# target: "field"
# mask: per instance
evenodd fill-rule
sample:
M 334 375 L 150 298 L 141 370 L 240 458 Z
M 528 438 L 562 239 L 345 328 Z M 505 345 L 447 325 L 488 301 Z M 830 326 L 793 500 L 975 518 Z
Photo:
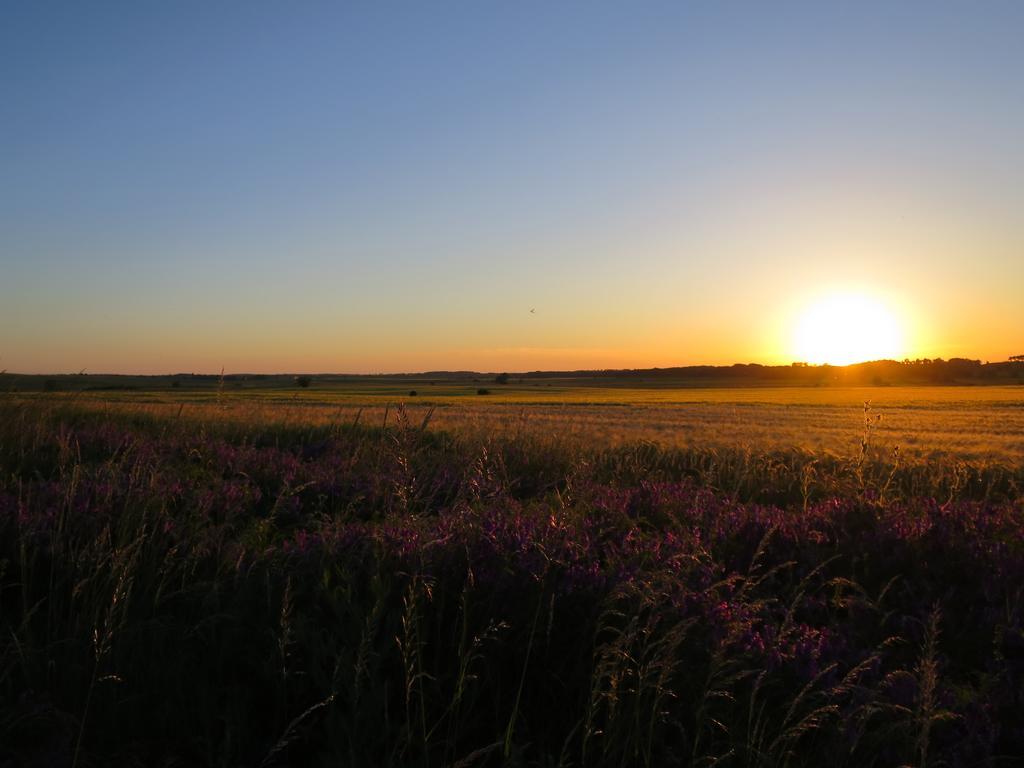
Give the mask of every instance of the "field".
M 401 403 L 413 417 L 422 419 L 429 410 L 433 427 L 460 432 L 531 431 L 542 436 L 556 431 L 562 438 L 605 445 L 652 441 L 665 446 L 748 447 L 753 450 L 798 448 L 845 456 L 859 451 L 867 416 L 872 420 L 871 441 L 876 450 L 898 450 L 909 457 L 1024 463 L 1024 388 L 1019 386 L 815 387 L 678 387 L 655 383 L 641 388 L 633 381 L 547 379 L 498 385 L 486 381 L 404 380 L 359 379 L 319 382 L 307 389 L 273 381 L 209 382 L 191 387 L 88 391 L 61 396 L 89 405 L 177 416 L 180 412 L 202 419 L 234 419 L 326 425 L 358 418 L 366 423 L 381 424 L 386 411 Z M 487 395 L 477 395 L 478 388 L 487 388 Z
M 0 403 L 0 765 L 693 766 L 960 766 L 1017 764 L 1024 751 L 1024 410 L 1022 387 L 720 388 L 638 386 L 633 382 L 418 380 L 315 381 L 307 388 L 273 382 L 206 381 L 194 385 L 7 392 Z

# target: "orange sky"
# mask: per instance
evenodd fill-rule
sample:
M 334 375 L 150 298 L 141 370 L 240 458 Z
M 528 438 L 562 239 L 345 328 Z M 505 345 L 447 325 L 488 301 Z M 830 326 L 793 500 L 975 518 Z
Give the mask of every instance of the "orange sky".
M 449 369 L 519 370 L 790 362 L 803 354 L 795 338 L 807 308 L 828 294 L 857 294 L 884 305 L 897 320 L 903 356 L 1001 358 L 1024 352 L 1024 77 L 1024 6 L 849 5 L 618 7 L 586 4 L 536 8 L 518 3 L 492 8 L 311 8 L 146 6 L 13 14 L 0 29 L 0 111 L 0 369 L 22 372 L 383 372 Z M 893 347 L 858 338 L 856 321 L 819 358 Z

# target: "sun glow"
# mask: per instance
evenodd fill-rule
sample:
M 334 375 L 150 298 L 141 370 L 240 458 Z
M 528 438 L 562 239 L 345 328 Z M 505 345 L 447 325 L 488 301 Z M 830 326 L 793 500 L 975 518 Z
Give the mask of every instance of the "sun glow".
M 793 335 L 793 352 L 797 359 L 806 363 L 841 365 L 881 359 L 900 359 L 905 356 L 905 340 L 902 325 L 890 309 L 875 297 L 859 294 L 829 294 L 810 304 L 799 316 Z

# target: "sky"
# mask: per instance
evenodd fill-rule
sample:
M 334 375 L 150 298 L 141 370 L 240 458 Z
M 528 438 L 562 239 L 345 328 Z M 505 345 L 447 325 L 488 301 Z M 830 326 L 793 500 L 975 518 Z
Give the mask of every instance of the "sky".
M 905 356 L 1003 359 L 1024 349 L 1024 3 L 450 2 L 14 2 L 0 6 L 0 370 L 23 372 L 384 372 L 467 369 L 486 371 L 792 362 L 800 352 L 793 336 L 833 294 L 855 295 L 895 318 Z

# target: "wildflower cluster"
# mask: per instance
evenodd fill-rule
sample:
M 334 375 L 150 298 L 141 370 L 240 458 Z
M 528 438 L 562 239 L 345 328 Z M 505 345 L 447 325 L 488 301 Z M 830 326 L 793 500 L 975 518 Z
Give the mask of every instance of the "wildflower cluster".
M 3 404 L 0 436 L 0 764 L 151 763 L 170 756 L 186 764 L 520 765 L 725 764 L 975 764 L 1024 753 L 1024 507 L 1018 497 L 937 499 L 934 494 L 799 496 L 773 503 L 710 485 L 687 471 L 672 477 L 659 454 L 615 467 L 610 453 L 567 453 L 498 438 L 484 445 L 433 432 L 400 416 L 397 426 L 317 428 L 207 425 Z

